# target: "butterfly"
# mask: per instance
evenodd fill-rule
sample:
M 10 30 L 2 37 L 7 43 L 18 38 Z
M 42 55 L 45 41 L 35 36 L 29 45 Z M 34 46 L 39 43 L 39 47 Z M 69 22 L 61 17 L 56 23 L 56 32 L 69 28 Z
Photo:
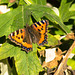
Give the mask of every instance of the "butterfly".
M 25 50 L 27 53 L 32 50 L 32 43 L 37 43 L 39 45 L 45 45 L 43 44 L 47 43 L 47 27 L 49 23 L 48 20 L 44 20 L 37 22 L 33 24 L 30 26 L 27 24 L 26 23 L 26 28 L 20 29 L 16 31 L 11 33 L 12 34 L 9 34 L 8 38 L 17 45 L 21 46 L 22 50 Z

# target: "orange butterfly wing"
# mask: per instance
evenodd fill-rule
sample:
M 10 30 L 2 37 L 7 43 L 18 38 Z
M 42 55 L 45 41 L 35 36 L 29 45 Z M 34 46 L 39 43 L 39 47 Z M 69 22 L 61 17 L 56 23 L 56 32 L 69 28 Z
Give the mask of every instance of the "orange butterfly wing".
M 39 42 L 39 45 L 45 45 L 43 44 L 47 43 L 47 27 L 49 23 L 47 20 L 44 20 L 37 22 L 32 25 L 33 28 L 41 34 L 41 38 L 40 39 L 38 42 Z
M 27 40 L 26 42 L 22 40 L 26 39 L 25 38 L 27 34 L 26 35 L 26 30 L 24 29 L 20 29 L 12 33 L 8 36 L 10 40 L 18 45 L 20 45 L 24 51 L 25 49 L 26 53 L 28 50 L 28 53 L 31 49 L 32 51 L 32 46 L 30 42 L 27 43 Z

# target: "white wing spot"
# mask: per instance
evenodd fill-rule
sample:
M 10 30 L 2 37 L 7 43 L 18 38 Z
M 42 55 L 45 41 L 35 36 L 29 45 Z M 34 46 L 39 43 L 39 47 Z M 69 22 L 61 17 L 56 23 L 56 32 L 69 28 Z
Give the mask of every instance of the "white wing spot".
M 42 21 L 45 22 L 45 20 Z
M 13 34 L 14 33 L 11 33 L 11 37 Z

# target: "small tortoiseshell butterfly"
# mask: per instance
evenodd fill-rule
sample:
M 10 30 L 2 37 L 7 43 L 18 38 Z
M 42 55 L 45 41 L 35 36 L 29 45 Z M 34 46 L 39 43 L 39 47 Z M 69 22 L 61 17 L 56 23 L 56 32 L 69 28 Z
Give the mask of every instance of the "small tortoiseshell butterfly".
M 44 20 L 37 22 L 31 25 L 32 26 L 26 25 L 26 28 L 20 29 L 16 31 L 11 33 L 8 37 L 11 41 L 18 45 L 20 45 L 22 48 L 23 51 L 24 49 L 27 53 L 32 50 L 32 42 L 35 43 L 37 43 L 39 45 L 45 45 L 43 44 L 47 43 L 47 31 L 48 21 L 47 20 Z

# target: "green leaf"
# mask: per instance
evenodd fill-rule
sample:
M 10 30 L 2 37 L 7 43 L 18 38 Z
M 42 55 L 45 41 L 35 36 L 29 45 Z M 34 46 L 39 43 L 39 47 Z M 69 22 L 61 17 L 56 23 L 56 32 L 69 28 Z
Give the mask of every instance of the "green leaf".
M 24 0 L 20 0 L 19 3 L 19 5 L 27 5 L 25 1 Z
M 22 48 L 17 49 L 19 48 L 17 47 L 13 47 L 15 46 L 8 43 L 4 43 L 0 48 L 0 60 L 3 59 L 7 58 L 8 57 L 12 57 L 16 55 L 17 53 L 16 54 L 17 50 L 19 50 Z
M 63 22 L 62 22 L 61 18 L 58 17 L 55 12 L 52 10 L 53 9 L 45 6 L 40 5 L 37 7 L 37 5 L 32 5 L 27 8 L 30 8 L 31 11 L 32 11 L 32 13 L 34 13 L 34 15 L 33 16 L 35 16 L 35 19 L 37 19 L 38 16 L 36 15 L 39 14 L 39 18 L 44 17 L 44 16 L 47 17 L 50 21 L 52 21 L 52 22 L 56 22 L 56 24 L 58 24 L 58 28 L 60 27 L 62 30 L 65 31 L 66 33 L 70 33 L 70 30 L 63 24 Z M 41 14 L 39 14 L 40 12 Z M 37 12 L 37 13 L 36 12 Z M 42 12 L 42 13 L 41 12 Z
M 11 11 L 5 14 L 0 14 L 0 37 L 6 35 L 6 38 L 14 29 L 12 27 L 11 29 L 14 19 L 14 17 L 18 14 L 20 14 L 20 12 L 18 11 L 22 10 L 22 7 L 18 7 L 18 8 Z M 17 26 L 18 25 L 15 25 L 17 30 L 18 28 L 19 30 L 19 26 L 21 29 L 21 25 Z M 19 21 L 18 24 L 20 23 L 21 24 Z M 10 30 L 12 29 L 12 31 Z M 21 16 L 21 18 L 22 18 L 22 17 Z M 17 22 L 17 21 L 16 20 L 16 22 Z
M 19 53 L 14 57 L 15 59 L 15 64 L 17 71 L 19 75 L 25 74 L 26 75 L 35 75 L 36 73 L 36 75 L 40 72 L 38 71 L 42 71 L 42 67 L 41 66 L 38 58 L 35 52 L 30 52 L 27 54 L 23 51 L 18 51 Z M 35 46 L 36 47 L 34 44 L 33 50 L 36 50 Z
M 58 16 L 50 14 L 46 14 L 46 17 L 51 20 L 51 18 L 55 20 L 58 24 L 56 25 L 55 23 L 56 26 L 54 27 L 58 27 L 56 28 L 60 29 L 66 33 L 70 33 L 71 32 L 70 29 L 67 28 Z
M 70 11 L 70 16 L 69 14 L 68 18 L 73 19 L 75 20 L 75 11 Z
M 10 7 L 16 3 L 14 2 L 10 3 L 8 3 L 8 7 Z
M 4 3 L 8 3 L 10 1 L 8 0 L 0 0 L 0 4 Z
M 11 11 L 5 14 L 0 15 L 0 21 L 1 21 L 0 25 L 0 29 L 1 33 L 0 31 L 0 37 L 6 35 L 7 38 L 10 33 L 15 31 L 16 30 L 20 29 L 21 28 L 25 28 L 23 27 L 27 24 L 25 23 L 29 24 L 31 22 L 29 21 L 30 19 L 31 14 L 29 10 L 28 12 L 26 9 L 24 9 L 23 5 L 22 7 L 18 7 L 18 8 Z
M 31 5 L 29 6 L 25 6 L 27 7 L 21 6 L 5 14 L 0 15 L 0 37 L 6 35 L 6 38 L 11 32 L 15 32 L 14 31 L 24 27 L 26 24 L 26 23 L 30 25 L 31 17 L 31 13 L 35 14 L 32 16 L 36 16 L 34 17 L 37 21 L 40 20 L 41 17 L 45 16 L 46 17 L 53 22 L 57 22 L 59 25 L 57 26 L 59 26 L 67 33 L 71 32 L 70 31 L 63 23 L 61 20 L 55 13 L 51 8 L 44 6 L 39 5 L 37 8 L 37 5 Z M 37 15 L 37 14 L 39 14 L 39 20 Z
M 47 46 L 55 46 L 59 44 L 58 42 L 58 38 L 57 40 L 53 35 L 49 34 L 48 35 L 48 41 L 47 39 L 48 43 Z
M 24 0 L 28 5 L 33 4 L 34 4 L 33 0 Z
M 72 53 L 74 53 L 75 55 L 75 47 L 72 51 Z
M 17 0 L 0 0 L 0 4 L 3 4 L 8 3 L 8 7 L 9 7 L 16 3 L 18 4 L 19 1 Z
M 46 0 L 32 0 L 37 2 L 34 3 L 41 5 L 46 5 Z
M 33 4 L 45 5 L 46 5 L 46 0 L 24 0 L 28 5 Z
M 70 13 L 69 9 L 73 1 L 67 2 L 67 0 L 62 0 L 61 3 L 59 10 L 60 16 L 60 17 L 64 23 L 65 22 L 68 21 L 69 18 L 75 15 L 74 12 L 72 15 L 71 12 Z
M 68 65 L 72 67 L 72 70 L 75 70 L 75 57 L 74 55 L 74 59 L 68 59 L 67 64 Z
M 20 50 L 22 49 L 18 47 L 19 46 L 13 47 L 15 46 L 8 43 L 5 43 L 5 45 L 4 43 L 0 49 L 0 60 L 3 59 L 7 58 L 8 57 L 14 57 L 15 63 L 15 64 L 17 71 L 18 75 L 23 75 L 21 74 L 30 75 L 34 75 L 39 73 L 39 71 L 42 71 L 42 67 L 41 66 L 38 58 L 36 52 L 37 54 L 36 50 L 37 52 L 37 48 L 36 44 L 33 44 L 33 51 L 29 52 L 28 54 L 24 51 Z
M 70 7 L 69 11 L 75 11 L 75 2 L 74 5 L 73 3 L 71 7 Z

